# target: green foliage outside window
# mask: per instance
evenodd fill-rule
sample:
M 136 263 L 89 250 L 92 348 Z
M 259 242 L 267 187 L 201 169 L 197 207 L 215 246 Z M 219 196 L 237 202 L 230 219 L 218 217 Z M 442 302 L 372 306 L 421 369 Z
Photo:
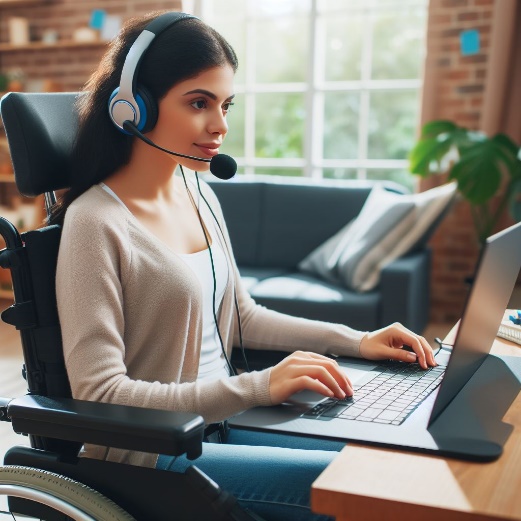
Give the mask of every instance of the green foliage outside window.
M 318 13 L 315 31 L 311 30 L 311 0 L 208 0 L 214 7 L 215 19 L 209 20 L 234 46 L 240 61 L 236 82 L 239 93 L 228 117 L 230 131 L 223 151 L 248 162 L 248 152 L 256 158 L 276 159 L 307 159 L 306 137 L 314 128 L 313 140 L 318 141 L 315 170 L 322 160 L 359 161 L 360 167 L 321 168 L 323 176 L 329 178 L 349 178 L 353 175 L 398 180 L 412 189 L 415 180 L 405 167 L 401 170 L 394 165 L 374 167 L 364 164 L 373 160 L 402 160 L 406 164 L 408 152 L 414 144 L 420 105 L 418 84 L 411 86 L 395 83 L 404 80 L 419 81 L 424 58 L 424 44 L 427 0 L 404 0 L 400 3 L 383 0 L 317 0 Z M 310 54 L 316 52 L 314 78 L 310 77 Z M 308 91 L 312 86 L 315 98 L 314 111 L 310 110 Z M 276 172 L 284 172 L 287 167 L 281 166 Z M 310 40 L 312 33 L 316 38 L 315 42 Z M 288 171 L 289 176 L 299 170 Z

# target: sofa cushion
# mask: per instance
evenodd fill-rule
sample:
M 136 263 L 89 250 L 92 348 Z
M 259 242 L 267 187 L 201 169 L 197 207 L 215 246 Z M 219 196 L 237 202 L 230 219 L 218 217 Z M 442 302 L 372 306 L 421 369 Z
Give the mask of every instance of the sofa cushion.
M 220 182 L 214 181 L 209 183 L 218 198 L 221 205 L 228 229 L 235 258 L 238 265 L 255 266 L 259 255 L 261 222 L 262 218 L 262 186 L 258 183 L 228 182 Z
M 295 268 L 299 261 L 330 236 L 337 232 L 344 224 L 354 218 L 360 211 L 371 190 L 367 185 L 347 190 L 330 186 L 265 184 L 263 188 L 265 193 L 263 207 L 262 226 L 260 236 L 260 253 L 257 266 L 280 266 L 288 268 Z
M 254 286 L 263 281 L 272 277 L 281 276 L 291 272 L 289 270 L 280 268 L 260 268 L 240 267 L 239 270 L 241 275 L 241 279 L 244 286 L 247 291 L 250 291 Z
M 330 322 L 345 324 L 360 330 L 371 330 L 378 327 L 380 318 L 379 313 L 382 298 L 378 292 L 371 292 L 359 294 L 309 275 L 295 272 L 289 272 L 285 274 L 267 278 L 263 278 L 264 272 L 259 272 L 259 283 L 250 286 L 249 291 L 256 302 L 274 310 L 296 316 Z M 255 270 L 249 269 L 249 273 L 253 278 Z
M 265 267 L 280 267 L 294 270 L 299 262 L 307 255 L 326 240 L 341 229 L 344 224 L 357 216 L 375 183 L 358 181 L 341 185 L 333 184 L 319 184 L 303 181 L 297 184 L 274 179 L 270 182 L 241 180 L 233 181 L 208 181 L 221 203 L 238 266 Z M 399 185 L 390 182 L 384 183 L 387 189 L 399 192 L 404 190 Z
M 456 192 L 455 184 L 451 183 L 418 194 L 404 195 L 393 194 L 378 185 L 373 189 L 358 217 L 346 225 L 336 234 L 325 242 L 299 263 L 299 269 L 319 276 L 332 282 L 336 282 L 356 291 L 370 291 L 378 285 L 382 268 L 389 263 L 424 244 L 434 229 L 433 225 L 450 204 Z
M 375 186 L 366 201 L 359 215 L 347 224 L 338 232 L 315 250 L 298 264 L 298 268 L 303 271 L 318 275 L 327 280 L 341 284 L 350 289 L 359 290 L 357 283 L 361 278 L 360 271 L 365 273 L 369 267 L 368 258 L 374 262 L 378 262 L 377 253 L 383 253 L 396 242 L 398 234 L 407 232 L 403 225 L 410 227 L 410 223 L 405 219 L 414 209 L 414 202 L 400 195 L 391 193 L 379 186 Z

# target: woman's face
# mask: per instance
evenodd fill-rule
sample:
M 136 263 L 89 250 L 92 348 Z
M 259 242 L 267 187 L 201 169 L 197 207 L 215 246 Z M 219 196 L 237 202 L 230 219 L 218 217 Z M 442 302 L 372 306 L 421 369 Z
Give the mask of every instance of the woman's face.
M 184 154 L 209 159 L 219 153 L 219 148 L 227 134 L 228 128 L 226 117 L 234 96 L 233 91 L 234 72 L 230 65 L 209 69 L 192 78 L 183 81 L 173 86 L 159 103 L 159 114 L 157 123 L 153 130 L 146 135 L 159 145 L 170 150 Z M 174 157 L 175 161 L 193 170 L 206 171 L 209 167 L 209 163 Z

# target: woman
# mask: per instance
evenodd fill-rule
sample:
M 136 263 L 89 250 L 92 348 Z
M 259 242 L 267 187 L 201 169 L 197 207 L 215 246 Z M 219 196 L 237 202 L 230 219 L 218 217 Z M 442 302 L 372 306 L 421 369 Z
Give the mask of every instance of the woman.
M 312 321 L 283 315 L 256 305 L 241 284 L 219 203 L 206 183 L 186 181 L 182 167 L 206 171 L 208 163 L 169 155 L 135 137 L 112 110 L 124 88 L 117 90 L 129 49 L 151 20 L 159 20 L 158 13 L 130 21 L 112 44 L 78 100 L 80 123 L 73 161 L 75 175 L 72 186 L 54 212 L 53 221 L 63 224 L 56 285 L 66 365 L 74 398 L 202 414 L 207 424 L 216 424 L 248 408 L 282 403 L 297 391 L 308 389 L 330 397 L 344 398 L 354 393 L 348 377 L 327 354 L 359 356 L 369 359 L 393 359 L 419 362 L 422 367 L 435 365 L 432 351 L 425 339 L 396 324 L 375 332 L 360 332 L 341 325 Z M 151 141 L 164 148 L 208 160 L 216 155 L 229 129 L 225 118 L 233 102 L 233 80 L 238 61 L 232 49 L 218 33 L 194 17 L 185 17 L 159 30 L 136 69 L 137 89 L 149 102 L 157 103 L 157 118 L 138 123 Z M 338 442 L 231 430 L 220 443 L 206 443 L 196 465 L 252 510 L 270 519 L 315 519 L 309 508 L 310 485 L 343 445 Z M 284 350 L 291 354 L 273 368 L 236 375 L 228 360 L 232 346 L 241 342 L 248 348 Z M 86 456 L 181 471 L 190 463 L 182 459 L 87 445 L 84 450 Z M 401 349 L 406 344 L 412 347 L 414 354 Z M 182 177 L 173 175 L 179 165 Z M 147 107 L 147 117 L 156 109 Z

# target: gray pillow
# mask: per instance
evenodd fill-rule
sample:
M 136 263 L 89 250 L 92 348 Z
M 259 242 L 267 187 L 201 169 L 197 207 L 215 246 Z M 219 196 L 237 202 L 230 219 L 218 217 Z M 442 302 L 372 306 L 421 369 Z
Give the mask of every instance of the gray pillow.
M 378 285 L 381 271 L 385 265 L 406 254 L 420 239 L 429 230 L 430 226 L 452 201 L 456 192 L 456 183 L 450 183 L 418 194 L 402 195 L 390 192 L 378 184 L 373 188 L 357 218 L 345 225 L 342 229 L 312 252 L 297 265 L 303 271 L 317 275 L 329 281 L 339 283 L 350 289 L 361 292 L 369 291 Z

